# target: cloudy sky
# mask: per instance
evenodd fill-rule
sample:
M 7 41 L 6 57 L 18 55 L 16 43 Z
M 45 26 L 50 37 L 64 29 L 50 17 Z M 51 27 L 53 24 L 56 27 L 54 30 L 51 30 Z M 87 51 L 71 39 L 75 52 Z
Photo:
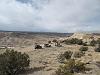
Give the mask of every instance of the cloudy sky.
M 0 30 L 20 31 L 28 31 L 45 32 L 73 32 L 90 31 L 100 31 L 100 0 L 0 0 Z

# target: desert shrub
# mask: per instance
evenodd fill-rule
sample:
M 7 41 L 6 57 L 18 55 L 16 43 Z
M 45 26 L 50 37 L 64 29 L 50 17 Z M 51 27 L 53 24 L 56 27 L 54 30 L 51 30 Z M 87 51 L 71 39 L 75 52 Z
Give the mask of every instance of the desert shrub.
M 51 44 L 51 41 L 48 41 L 49 44 Z
M 81 39 L 77 39 L 76 42 L 76 44 L 81 45 L 83 44 L 83 41 Z
M 52 42 L 56 43 L 57 42 L 58 42 L 55 38 Z
M 94 40 L 93 39 L 90 43 L 90 46 L 95 46 L 97 42 Z
M 71 44 L 70 39 L 66 39 L 68 40 L 64 40 L 63 42 L 68 45 L 70 45 Z
M 70 72 L 70 69 L 69 71 L 67 66 L 60 66 L 55 73 L 55 75 L 74 75 L 74 74 Z
M 44 47 L 51 47 L 51 45 L 49 44 L 44 44 Z
M 96 67 L 97 65 L 100 69 L 100 61 L 96 61 Z
M 73 75 L 73 68 L 75 64 L 75 61 L 73 60 L 69 60 L 68 62 L 63 65 L 60 65 L 57 71 L 56 70 L 56 75 Z
M 74 52 L 68 51 L 67 51 L 63 54 L 65 58 L 66 59 L 70 59 L 73 53 Z
M 87 42 L 83 42 L 82 46 L 83 45 L 84 46 L 88 46 Z
M 97 45 L 99 46 L 95 48 L 95 52 L 100 52 L 100 45 Z
M 12 50 L 7 50 L 2 54 L 0 56 L 0 75 L 16 75 L 21 71 L 28 67 L 30 62 L 29 57 L 28 55 L 24 53 L 23 55 L 21 52 L 19 52 Z
M 97 41 L 97 44 L 100 44 L 100 37 Z
M 87 51 L 88 49 L 88 47 L 84 46 L 83 46 L 78 50 L 83 51 Z
M 77 52 L 75 52 L 74 56 L 75 58 L 79 58 L 83 56 L 84 56 L 85 52 L 81 51 Z
M 86 70 L 85 63 L 78 61 L 77 63 L 76 61 L 74 68 L 74 72 L 84 72 Z
M 65 58 L 63 54 L 59 54 L 58 56 L 58 60 L 60 63 L 64 63 Z
M 35 45 L 35 49 L 42 49 L 42 46 L 41 46 L 37 44 Z
M 77 62 L 76 63 L 74 59 L 72 59 L 70 60 L 63 65 L 60 66 L 56 72 L 56 75 L 74 75 L 74 72 L 82 72 L 86 70 L 85 64 L 79 61 Z
M 65 44 L 75 44 L 82 45 L 83 43 L 83 41 L 81 39 L 74 38 L 70 39 L 64 40 Z
M 58 61 L 61 63 L 63 63 L 65 61 L 63 60 L 70 59 L 73 53 L 74 52 L 68 51 L 67 51 L 65 52 L 64 53 L 59 55 L 58 57 Z
M 72 38 L 70 41 L 71 44 L 76 44 L 77 40 L 76 38 Z
M 83 41 L 81 39 L 73 38 L 71 40 L 72 44 L 76 44 L 81 45 L 83 44 Z

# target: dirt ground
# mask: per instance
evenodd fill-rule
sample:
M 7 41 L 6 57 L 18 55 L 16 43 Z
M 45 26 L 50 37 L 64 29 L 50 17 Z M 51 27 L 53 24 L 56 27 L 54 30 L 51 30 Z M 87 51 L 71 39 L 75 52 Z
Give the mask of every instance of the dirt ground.
M 31 46 L 23 48 L 16 48 L 15 50 L 22 52 L 23 52 L 27 53 L 30 57 L 31 62 L 30 63 L 30 68 L 34 68 L 35 66 L 36 70 L 34 71 L 28 72 L 24 74 L 21 75 L 53 75 L 54 73 L 61 64 L 59 63 L 57 58 L 59 54 L 64 52 L 68 50 L 72 51 L 73 52 L 78 51 L 80 47 L 81 46 L 75 45 L 65 45 L 64 43 L 62 47 L 53 47 L 41 49 L 37 49 L 35 50 L 33 46 Z M 92 69 L 89 71 L 86 72 L 88 73 L 78 73 L 74 75 L 100 75 L 100 69 L 100 64 L 99 64 L 96 64 L 96 61 L 100 61 L 100 53 L 96 52 L 94 52 L 94 48 L 93 47 L 89 47 L 89 49 L 90 50 L 86 51 L 85 56 L 81 57 L 82 58 L 78 58 L 75 60 L 79 60 L 85 63 L 91 62 L 89 63 L 91 64 L 85 65 L 90 68 Z

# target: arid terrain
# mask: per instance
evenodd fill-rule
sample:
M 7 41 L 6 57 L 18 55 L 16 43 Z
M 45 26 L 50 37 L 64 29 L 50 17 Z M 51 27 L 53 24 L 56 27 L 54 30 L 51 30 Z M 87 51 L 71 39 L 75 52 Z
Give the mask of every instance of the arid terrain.
M 54 74 L 57 69 L 61 64 L 60 62 L 59 64 L 57 57 L 58 59 L 58 55 L 65 52 L 66 51 L 72 51 L 74 53 L 78 51 L 81 46 L 82 45 L 73 44 L 75 45 L 66 45 L 65 43 L 61 43 L 62 47 L 57 47 L 53 42 L 51 43 L 51 47 L 45 47 L 43 45 L 48 43 L 48 41 L 52 41 L 55 39 L 59 41 L 62 41 L 66 39 L 74 38 L 83 39 L 83 41 L 90 41 L 94 36 L 94 39 L 98 39 L 100 37 L 99 33 L 98 35 L 91 34 L 87 35 L 83 33 L 68 34 L 58 33 L 33 33 L 17 32 L 0 32 L 0 46 L 2 49 L 1 48 L 1 53 L 5 51 L 3 51 L 4 49 L 2 48 L 7 47 L 23 53 L 25 52 L 26 53 L 29 55 L 31 61 L 30 64 L 30 68 L 32 68 L 32 69 L 20 75 L 54 75 Z M 79 60 L 85 63 L 90 63 L 86 65 L 87 67 L 91 69 L 92 70 L 87 71 L 84 73 L 77 73 L 74 75 L 100 75 L 100 64 L 99 64 L 95 62 L 100 62 L 100 53 L 94 51 L 95 47 L 91 46 L 88 46 L 89 50 L 85 52 L 85 55 L 80 58 L 76 58 L 76 60 Z M 35 49 L 34 46 L 35 48 L 35 43 L 37 43 L 42 46 L 44 47 L 42 49 Z

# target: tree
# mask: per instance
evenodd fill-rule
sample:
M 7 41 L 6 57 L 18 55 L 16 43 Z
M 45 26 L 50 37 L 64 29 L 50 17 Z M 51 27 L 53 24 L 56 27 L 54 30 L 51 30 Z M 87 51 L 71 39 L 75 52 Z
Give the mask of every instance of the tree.
M 16 75 L 21 71 L 28 67 L 30 62 L 29 57 L 27 54 L 23 53 L 23 54 L 20 52 L 19 52 L 12 50 L 6 50 L 6 52 L 4 52 L 4 53 L 0 55 L 0 75 Z

